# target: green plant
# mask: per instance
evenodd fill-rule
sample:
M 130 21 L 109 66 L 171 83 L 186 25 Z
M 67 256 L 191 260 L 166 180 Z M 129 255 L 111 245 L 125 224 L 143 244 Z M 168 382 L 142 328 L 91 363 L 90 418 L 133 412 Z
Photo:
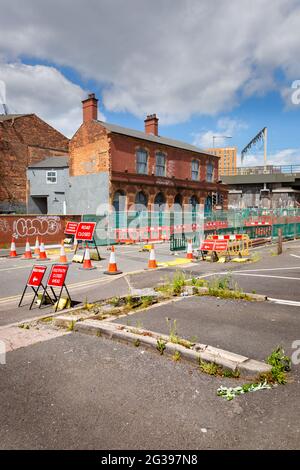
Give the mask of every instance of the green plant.
M 134 346 L 137 347 L 141 346 L 140 345 L 140 340 L 138 339 L 137 338 L 134 342 Z
M 74 331 L 75 326 L 76 322 L 77 321 L 72 320 L 69 324 L 67 328 L 68 333 L 69 332 Z
M 52 322 L 53 318 L 51 317 L 45 317 L 47 318 L 42 318 L 40 321 L 44 323 L 48 323 Z
M 201 371 L 207 374 L 215 376 L 220 374 L 221 372 L 221 367 L 216 364 L 212 362 L 208 362 L 202 361 L 200 358 L 199 362 L 199 366 Z
M 173 361 L 177 362 L 181 359 L 181 355 L 179 351 L 175 351 L 175 352 L 172 357 Z
M 163 355 L 166 348 L 166 342 L 161 339 L 159 339 L 158 338 L 157 343 L 156 349 L 159 351 L 160 355 Z
M 172 343 L 176 343 L 177 341 L 178 336 L 177 335 L 177 321 L 175 318 L 172 323 L 171 320 L 168 318 L 166 318 L 167 325 L 169 328 L 169 334 L 170 340 Z
M 291 370 L 291 358 L 284 354 L 284 351 L 282 347 L 277 347 L 268 357 L 266 362 L 272 366 L 271 373 L 261 374 L 260 379 L 265 379 L 268 383 L 273 383 L 286 384 L 287 379 L 285 374 Z
M 143 296 L 141 299 L 142 303 L 141 304 L 141 308 L 146 308 L 152 305 L 154 300 L 153 296 Z
M 182 272 L 178 271 L 174 274 L 172 282 L 173 292 L 175 295 L 179 295 L 182 293 L 183 289 L 183 288 L 186 284 L 186 278 L 184 274 Z
M 264 382 L 254 383 L 245 384 L 242 386 L 238 386 L 233 388 L 231 387 L 226 387 L 222 386 L 218 388 L 217 393 L 218 396 L 222 396 L 223 397 L 229 401 L 238 396 L 249 392 L 253 392 L 262 390 L 267 389 L 271 389 L 271 387 L 265 380 Z
M 177 322 L 176 318 L 171 324 L 170 318 L 166 318 L 166 321 L 169 328 L 169 338 L 170 342 L 174 344 L 178 344 L 184 347 L 189 349 L 191 348 L 193 344 L 189 341 L 182 338 L 178 336 L 177 331 Z
M 109 302 L 109 303 L 115 307 L 119 307 L 121 305 L 121 301 L 120 297 L 114 297 L 110 299 Z
M 88 299 L 86 295 L 85 300 L 83 307 L 83 311 L 84 310 L 90 311 L 93 308 L 95 304 L 91 303 L 88 303 Z
M 28 329 L 26 330 L 30 329 L 30 325 L 28 324 L 21 324 L 20 323 L 19 328 L 24 329 Z
M 97 337 L 101 337 L 101 332 L 99 329 L 96 333 L 96 335 Z
M 240 376 L 240 371 L 237 369 L 233 371 L 228 369 L 226 369 L 222 371 L 222 376 L 228 378 L 239 378 Z

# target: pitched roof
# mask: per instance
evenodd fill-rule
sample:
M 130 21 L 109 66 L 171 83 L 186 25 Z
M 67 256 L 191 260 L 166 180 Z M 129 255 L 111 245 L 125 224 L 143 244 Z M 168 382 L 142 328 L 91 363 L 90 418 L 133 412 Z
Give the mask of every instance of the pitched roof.
M 30 168 L 68 168 L 69 166 L 69 157 L 65 156 L 55 156 L 53 157 L 48 157 L 41 161 L 37 163 L 31 164 L 27 167 Z
M 0 122 L 2 122 L 15 119 L 22 117 L 32 115 L 30 114 L 10 114 L 6 115 L 4 114 L 0 114 Z
M 140 131 L 127 128 L 101 121 L 97 121 L 110 132 L 124 135 L 157 143 L 158 144 L 165 145 L 202 154 L 208 155 L 212 155 L 212 154 L 193 145 L 180 141 L 161 136 L 157 136 Z

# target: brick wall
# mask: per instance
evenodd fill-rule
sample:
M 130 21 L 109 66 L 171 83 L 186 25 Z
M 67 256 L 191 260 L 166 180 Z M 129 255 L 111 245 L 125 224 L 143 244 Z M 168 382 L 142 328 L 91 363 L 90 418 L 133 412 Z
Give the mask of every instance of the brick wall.
M 25 246 L 26 238 L 28 237 L 30 244 L 34 246 L 36 236 L 46 244 L 59 244 L 64 237 L 65 239 L 64 231 L 67 221 L 80 221 L 82 217 L 78 215 L 58 216 L 53 215 L 49 216 L 27 216 L 5 215 L 0 215 L 0 248 L 11 246 L 10 245 L 12 237 L 13 235 L 17 246 Z
M 27 188 L 26 171 L 28 164 L 37 162 L 48 156 L 68 154 L 68 139 L 35 115 L 28 115 L 12 120 L 8 120 L 0 123 L 0 177 L 1 181 L 0 190 L 0 209 L 7 210 L 25 209 L 26 205 Z
M 167 160 L 166 177 L 172 178 L 173 177 L 181 179 L 191 179 L 191 161 L 196 158 L 200 163 L 200 181 L 205 181 L 206 175 L 206 165 L 209 161 L 212 162 L 215 168 L 215 175 L 217 180 L 218 158 L 214 156 L 210 156 L 199 153 L 158 144 L 148 141 L 144 141 L 130 137 L 116 134 L 112 134 L 111 141 L 112 165 L 112 171 L 123 172 L 126 170 L 130 173 L 136 173 L 136 159 L 135 157 L 136 149 L 141 147 L 147 150 L 149 155 L 148 164 L 148 175 L 155 174 L 155 152 L 160 151 L 166 154 Z
M 79 176 L 96 173 L 109 171 L 110 167 L 109 146 L 109 139 L 105 128 L 93 121 L 89 121 L 81 126 L 70 142 L 70 176 Z
M 109 194 L 111 204 L 115 192 L 119 190 L 125 191 L 129 205 L 134 204 L 137 191 L 144 191 L 147 196 L 149 204 L 153 204 L 156 194 L 162 190 L 169 205 L 173 205 L 176 194 L 180 194 L 184 204 L 189 204 L 191 196 L 195 195 L 201 204 L 205 203 L 206 197 L 213 192 L 223 193 L 225 208 L 227 203 L 227 191 L 224 185 L 218 183 L 218 157 L 176 148 L 114 133 L 109 133 L 98 121 L 88 121 L 82 125 L 70 142 L 70 177 L 108 172 L 110 177 Z M 148 175 L 140 175 L 136 174 L 136 150 L 141 147 L 148 151 Z M 157 150 L 165 153 L 167 162 L 166 177 L 155 177 L 156 154 Z M 194 158 L 200 161 L 200 181 L 191 181 L 191 162 Z M 214 182 L 206 182 L 206 168 L 208 161 L 214 165 Z

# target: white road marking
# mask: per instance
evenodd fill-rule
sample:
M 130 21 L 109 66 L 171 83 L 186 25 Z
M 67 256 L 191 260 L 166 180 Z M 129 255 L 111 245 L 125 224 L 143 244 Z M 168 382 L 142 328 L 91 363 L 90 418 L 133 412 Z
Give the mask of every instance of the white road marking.
M 268 300 L 281 305 L 297 306 L 298 307 L 300 306 L 300 302 L 298 301 L 293 301 L 289 300 L 281 299 L 272 298 L 268 297 Z
M 115 280 L 119 279 L 124 276 L 120 275 L 122 276 L 116 276 L 112 278 L 103 278 L 91 280 L 67 285 L 68 289 L 77 290 L 79 290 L 86 287 L 98 285 L 96 284 L 107 284 Z M 0 298 L 0 305 L 6 303 L 13 302 L 20 299 L 21 295 L 19 294 L 20 295 L 15 295 L 10 297 L 2 298 Z M 28 299 L 28 298 L 32 297 L 32 293 L 29 293 L 25 295 L 24 300 Z M 42 290 L 39 291 L 42 292 Z
M 300 281 L 300 278 L 295 277 L 279 276 L 270 275 L 258 274 L 245 273 L 237 272 L 233 272 L 234 275 L 248 276 L 257 277 L 270 278 L 290 280 L 296 280 Z
M 300 258 L 300 256 L 299 255 L 291 254 L 289 255 L 296 258 Z

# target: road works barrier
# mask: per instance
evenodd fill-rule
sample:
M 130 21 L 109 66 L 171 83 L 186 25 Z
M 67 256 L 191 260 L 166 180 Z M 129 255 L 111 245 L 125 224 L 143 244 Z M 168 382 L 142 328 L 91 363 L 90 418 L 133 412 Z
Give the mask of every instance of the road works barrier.
M 202 259 L 207 260 L 214 261 L 218 261 L 221 257 L 225 257 L 225 261 L 229 261 L 233 257 L 238 257 L 249 256 L 249 248 L 250 240 L 248 235 L 242 234 L 236 234 L 234 235 L 212 235 L 202 242 L 200 246 L 200 250 L 202 255 Z

